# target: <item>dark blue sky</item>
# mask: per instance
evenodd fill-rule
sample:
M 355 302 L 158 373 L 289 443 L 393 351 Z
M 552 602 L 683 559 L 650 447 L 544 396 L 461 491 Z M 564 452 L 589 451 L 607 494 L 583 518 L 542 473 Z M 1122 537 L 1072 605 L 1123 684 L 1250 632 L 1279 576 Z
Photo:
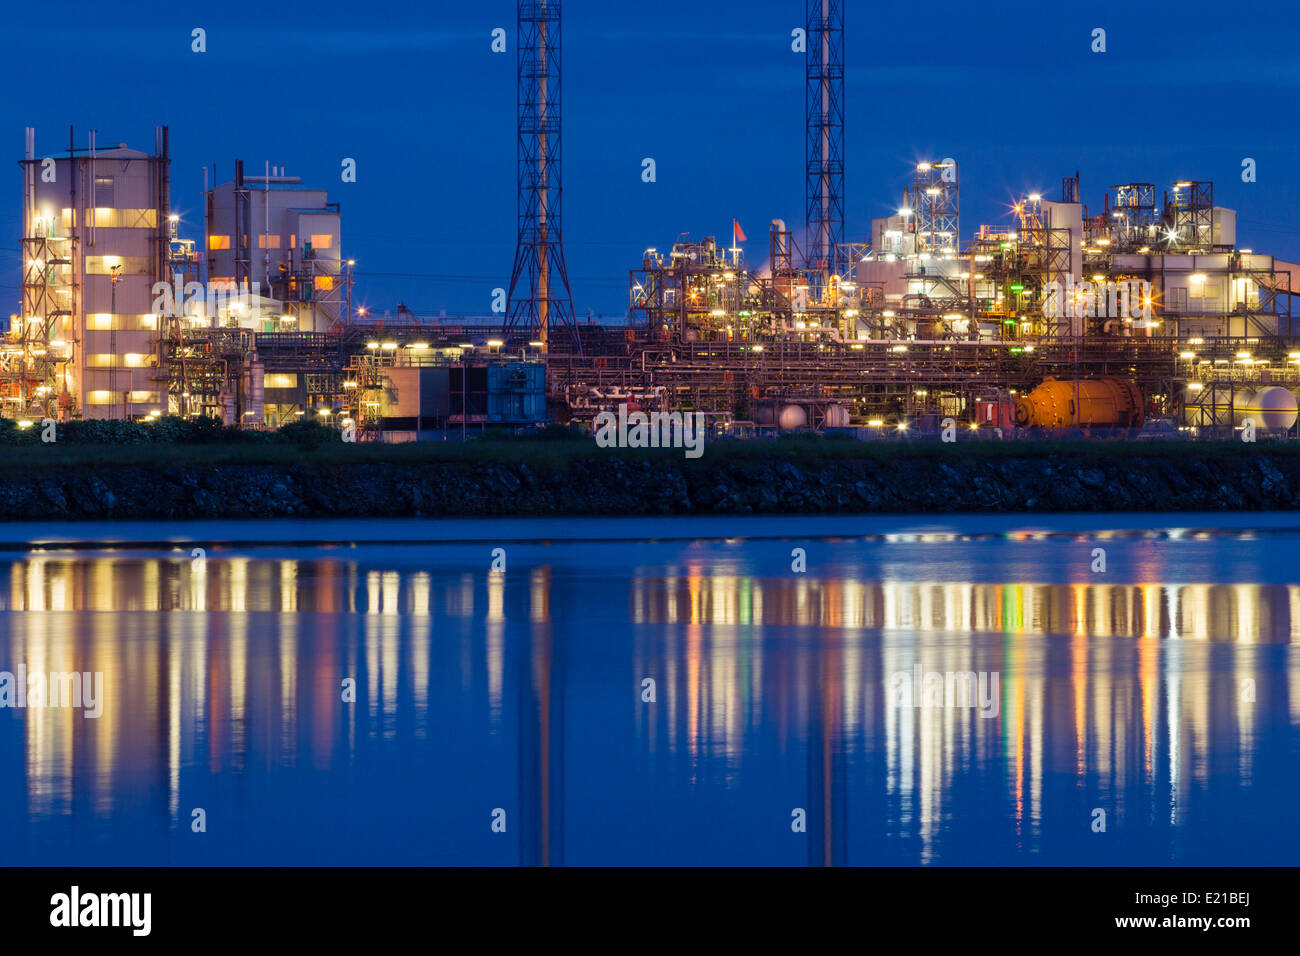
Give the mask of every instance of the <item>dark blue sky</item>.
M 507 284 L 515 241 L 515 4 L 506 0 L 398 4 L 347 2 L 238 8 L 160 3 L 11 5 L 0 44 L 11 82 L 0 116 L 11 159 L 22 158 L 23 126 L 36 126 L 38 156 L 66 147 L 68 125 L 99 130 L 99 143 L 152 148 L 154 124 L 171 126 L 173 203 L 194 238 L 201 232 L 202 165 L 215 163 L 226 180 L 237 156 L 259 170 L 267 159 L 327 189 L 343 205 L 345 254 L 358 260 L 356 297 L 380 312 L 402 301 L 419 313 L 488 313 L 493 288 Z M 1295 6 L 1279 3 L 1042 3 L 871 3 L 847 0 L 847 212 L 849 238 L 868 238 L 871 218 L 891 211 L 916 159 L 953 156 L 961 163 L 963 240 L 982 222 L 1003 222 L 1011 196 L 1034 190 L 1056 196 L 1061 176 L 1081 171 L 1083 199 L 1096 212 L 1106 187 L 1117 182 L 1213 179 L 1216 203 L 1239 209 L 1239 244 L 1299 259 L 1296 108 L 1300 87 Z M 624 314 L 627 274 L 646 246 L 668 247 L 679 233 L 728 235 L 733 216 L 748 232 L 751 264 L 766 259 L 766 224 L 777 216 L 798 227 L 803 222 L 803 57 L 790 51 L 790 32 L 803 21 L 803 0 L 656 0 L 652 3 L 564 0 L 565 241 L 577 313 Z M 0 200 L 0 294 L 17 307 L 20 180 L 16 164 Z M 510 33 L 510 53 L 490 53 L 490 31 L 500 25 Z M 207 29 L 207 53 L 189 52 L 193 27 Z M 1107 29 L 1107 53 L 1089 52 L 1093 27 Z M 1258 183 L 1241 183 L 1242 158 L 1258 161 Z M 339 181 L 344 156 L 358 161 L 358 182 Z M 640 182 L 642 158 L 657 162 L 658 182 Z

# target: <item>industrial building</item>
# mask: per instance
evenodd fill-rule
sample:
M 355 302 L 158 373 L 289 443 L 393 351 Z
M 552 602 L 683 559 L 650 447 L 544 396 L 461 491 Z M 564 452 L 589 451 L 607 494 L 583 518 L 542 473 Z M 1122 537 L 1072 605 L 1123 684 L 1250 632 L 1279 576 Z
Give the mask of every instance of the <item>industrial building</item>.
M 263 175 L 245 176 L 243 161 L 235 161 L 234 179 L 205 192 L 206 240 L 208 282 L 212 288 L 240 289 L 257 287 L 265 304 L 258 305 L 254 314 L 238 316 L 239 326 L 265 332 L 327 332 L 345 320 L 349 285 L 341 253 L 342 244 L 340 204 L 329 202 L 326 190 L 303 187 L 300 177 L 285 175 L 280 167 L 267 166 Z
M 1058 198 L 1028 195 L 1016 202 L 1011 223 L 979 226 L 965 242 L 959 234 L 960 193 L 956 162 L 948 159 L 918 163 L 896 215 L 874 221 L 871 242 L 838 244 L 825 267 L 801 255 L 785 222 L 773 220 L 763 269 L 750 270 L 741 249 L 721 249 L 714 240 L 680 241 L 667 252 L 649 249 L 629 280 L 630 315 L 641 340 L 631 365 L 646 372 L 635 376 L 564 363 L 570 388 L 604 390 L 616 385 L 654 391 L 675 407 L 731 410 L 764 424 L 777 422 L 765 409 L 789 405 L 788 422 L 914 423 L 946 417 L 974 423 L 1049 378 L 1074 382 L 1113 376 L 1136 384 L 1142 397 L 1139 417 L 1177 416 L 1190 425 L 1229 425 L 1267 386 L 1300 386 L 1300 353 L 1291 350 L 1291 280 L 1297 266 L 1235 245 L 1235 212 L 1213 204 L 1213 183 L 1176 181 L 1157 200 L 1152 183 L 1120 184 L 1106 191 L 1096 215 L 1080 201 L 1079 176 L 1064 178 Z M 1050 421 L 1022 422 L 1047 426 L 1122 424 L 1088 419 L 1078 411 Z
M 166 130 L 159 128 L 152 154 L 130 149 L 124 144 L 100 149 L 92 131 L 85 146 L 76 146 L 71 129 L 67 155 L 37 159 L 34 130 L 28 129 L 25 156 L 21 163 L 23 184 L 22 289 L 20 308 L 11 318 L 0 373 L 5 415 L 17 418 L 137 418 L 166 411 L 166 390 L 159 383 L 160 347 L 158 317 L 152 310 L 154 284 L 169 279 L 173 255 L 184 254 L 172 244 L 174 222 L 169 218 L 168 191 L 169 158 Z
M 703 411 L 714 426 L 738 432 L 858 427 L 864 433 L 935 427 L 945 419 L 1002 434 L 1018 428 L 1135 428 L 1154 417 L 1214 434 L 1247 423 L 1277 431 L 1296 425 L 1300 372 L 1291 314 L 1297 265 L 1237 244 L 1236 212 L 1217 203 L 1212 181 L 1193 179 L 1094 186 L 1089 207 L 1079 173 L 1061 178 L 1059 193 L 1020 196 L 1004 223 L 962 225 L 960 163 L 953 157 L 931 156 L 871 195 L 898 194 L 897 213 L 874 220 L 867 236 L 845 234 L 843 9 L 842 0 L 806 0 L 805 221 L 799 231 L 774 217 L 765 242 L 727 246 L 708 236 L 647 249 L 629 270 L 627 324 L 577 324 L 563 251 L 559 4 L 521 0 L 518 17 L 518 236 L 505 317 L 452 325 L 401 313 L 395 323 L 352 313 L 353 262 L 344 254 L 341 206 L 269 161 L 251 176 L 237 159 L 230 180 L 205 188 L 204 229 L 196 250 L 170 212 L 168 132 L 159 126 L 152 154 L 70 140 L 66 156 L 38 160 L 30 129 L 24 161 L 23 296 L 3 347 L 3 414 L 19 419 L 212 415 L 244 427 L 273 428 L 309 415 L 356 425 L 364 439 L 411 440 L 469 434 L 470 428 L 589 420 L 621 401 L 667 412 Z
M 267 162 L 261 175 L 245 175 L 243 161 L 234 161 L 232 179 L 205 190 L 202 240 L 182 239 L 180 218 L 170 211 L 168 129 L 158 127 L 154 152 L 98 147 L 93 130 L 80 147 L 72 130 L 66 155 L 40 160 L 30 128 L 22 166 L 24 195 L 23 294 L 5 337 L 0 374 L 5 416 L 24 422 L 81 418 L 149 419 L 165 414 L 210 416 L 239 427 L 272 428 L 309 416 L 359 427 L 362 437 L 396 441 L 460 434 L 490 426 L 528 425 L 546 420 L 544 367 L 538 342 L 505 353 L 498 330 L 355 322 L 351 307 L 352 261 L 343 258 L 340 206 L 322 189 L 311 188 Z

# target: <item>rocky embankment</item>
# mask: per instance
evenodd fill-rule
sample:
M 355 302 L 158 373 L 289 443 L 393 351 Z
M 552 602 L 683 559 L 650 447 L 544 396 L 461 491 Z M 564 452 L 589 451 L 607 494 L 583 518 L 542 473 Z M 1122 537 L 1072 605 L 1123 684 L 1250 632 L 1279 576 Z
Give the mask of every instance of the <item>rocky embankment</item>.
M 1284 451 L 1242 455 L 1166 456 L 1099 450 L 1085 458 L 1000 456 L 810 457 L 796 460 L 708 457 L 697 460 L 641 459 L 599 454 L 570 461 L 567 467 L 461 461 L 406 463 L 332 463 L 307 461 L 277 465 L 105 465 L 91 469 L 37 469 L 0 475 L 0 520 L 215 518 L 284 517 L 727 514 L 1265 510 L 1295 508 L 1300 500 L 1300 456 Z

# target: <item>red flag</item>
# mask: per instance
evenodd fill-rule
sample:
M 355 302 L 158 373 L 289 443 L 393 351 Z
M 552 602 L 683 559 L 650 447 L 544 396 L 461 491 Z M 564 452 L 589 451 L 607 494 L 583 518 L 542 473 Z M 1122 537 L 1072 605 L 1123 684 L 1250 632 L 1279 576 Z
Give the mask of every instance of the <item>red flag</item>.
M 742 242 L 747 241 L 747 237 L 739 225 L 737 220 L 733 219 L 733 229 L 737 240 Z

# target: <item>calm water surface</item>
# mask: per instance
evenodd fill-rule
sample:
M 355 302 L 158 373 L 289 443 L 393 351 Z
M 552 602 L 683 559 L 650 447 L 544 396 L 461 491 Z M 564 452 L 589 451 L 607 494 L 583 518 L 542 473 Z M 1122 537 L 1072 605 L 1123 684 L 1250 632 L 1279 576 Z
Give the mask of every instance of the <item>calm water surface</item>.
M 1294 864 L 1300 857 L 1294 798 L 1300 786 L 1300 516 L 1147 515 L 1122 517 L 289 523 L 4 527 L 0 555 L 0 671 L 103 673 L 103 712 L 96 720 L 72 708 L 0 707 L 0 860 L 7 864 L 1218 864 Z M 993 715 L 968 706 L 899 706 L 899 680 L 910 686 L 919 671 L 996 675 Z M 493 547 L 505 548 L 506 573 L 490 573 Z M 793 548 L 805 549 L 807 571 L 792 571 Z M 206 833 L 192 831 L 195 809 L 206 815 Z M 1106 832 L 1094 832 L 1095 810 L 1106 811 Z

